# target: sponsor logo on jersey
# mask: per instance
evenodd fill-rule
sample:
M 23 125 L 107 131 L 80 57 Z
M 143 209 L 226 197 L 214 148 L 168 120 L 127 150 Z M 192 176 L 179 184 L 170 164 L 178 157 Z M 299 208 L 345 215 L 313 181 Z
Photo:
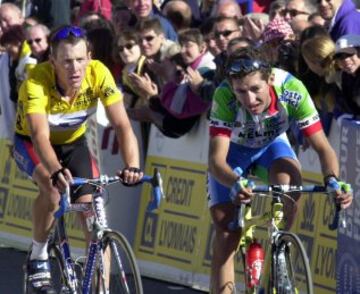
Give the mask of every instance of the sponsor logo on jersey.
M 291 105 L 296 108 L 297 107 L 299 103 L 302 98 L 302 95 L 295 91 L 284 90 L 284 91 L 281 95 L 279 99 L 280 99 L 280 101 L 287 103 Z

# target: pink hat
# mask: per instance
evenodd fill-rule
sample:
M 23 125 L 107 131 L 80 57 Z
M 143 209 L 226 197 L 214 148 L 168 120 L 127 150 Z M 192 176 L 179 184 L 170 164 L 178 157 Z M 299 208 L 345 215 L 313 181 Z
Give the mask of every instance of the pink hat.
M 290 35 L 294 35 L 294 33 L 289 23 L 284 20 L 285 19 L 279 18 L 275 18 L 266 26 L 262 35 L 262 39 L 264 43 L 277 39 L 284 39 Z

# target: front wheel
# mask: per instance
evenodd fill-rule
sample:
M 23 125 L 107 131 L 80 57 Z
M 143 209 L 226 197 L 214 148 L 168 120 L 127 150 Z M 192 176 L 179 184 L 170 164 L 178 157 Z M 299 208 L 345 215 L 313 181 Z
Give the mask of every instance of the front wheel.
M 130 245 L 125 237 L 121 233 L 111 231 L 105 233 L 101 241 L 102 247 L 102 254 L 99 261 L 96 273 L 96 293 L 107 293 L 104 291 L 109 290 L 109 294 L 142 294 L 143 292 L 141 277 L 137 264 L 135 256 Z
M 273 270 L 272 275 L 273 279 L 272 283 L 273 289 L 273 293 L 280 294 L 298 294 L 302 293 L 307 294 L 313 294 L 313 288 L 311 272 L 307 255 L 303 245 L 298 236 L 289 232 L 280 232 L 275 246 L 273 252 Z

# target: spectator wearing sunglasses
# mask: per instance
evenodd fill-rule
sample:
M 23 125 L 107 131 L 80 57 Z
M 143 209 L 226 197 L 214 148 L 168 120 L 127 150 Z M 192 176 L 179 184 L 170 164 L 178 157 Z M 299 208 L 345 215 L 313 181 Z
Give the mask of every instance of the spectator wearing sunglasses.
M 211 102 L 211 98 L 198 96 L 198 87 L 206 79 L 211 80 L 215 66 L 212 55 L 207 51 L 205 42 L 199 30 L 197 29 L 189 29 L 182 31 L 179 35 L 179 40 L 181 47 L 181 52 L 173 56 L 168 70 L 169 81 L 164 86 L 160 92 L 154 87 L 155 91 L 150 92 L 152 96 L 149 100 L 150 104 L 141 108 L 135 109 L 130 116 L 135 119 L 149 121 L 155 124 L 162 133 L 168 137 L 177 138 L 183 135 L 191 130 L 203 113 L 209 109 Z
M 360 34 L 360 14 L 352 0 L 316 0 L 319 12 L 324 19 L 326 20 L 329 32 L 334 42 L 336 42 L 341 36 L 349 34 Z
M 341 79 L 342 98 L 344 102 L 346 112 L 355 115 L 356 119 L 360 119 L 360 35 L 349 34 L 343 36 L 337 40 L 336 44 L 335 55 L 334 57 L 338 66 L 342 72 Z
M 14 156 L 19 169 L 31 177 L 39 189 L 39 194 L 34 202 L 32 215 L 33 231 L 32 251 L 27 263 L 28 287 L 32 293 L 56 293 L 52 284 L 47 245 L 48 235 L 54 222 L 54 212 L 58 207 L 60 196 L 72 180 L 72 175 L 89 178 L 98 176 L 98 170 L 87 145 L 85 135 L 87 128 L 87 119 L 96 112 L 99 99 L 104 106 L 108 118 L 116 134 L 125 167 L 118 175 L 122 177 L 125 183 L 134 184 L 143 176 L 139 168 L 140 162 L 138 145 L 124 106 L 122 94 L 117 87 L 109 69 L 104 64 L 97 60 L 92 60 L 85 33 L 80 27 L 72 26 L 63 26 L 50 33 L 50 54 L 49 61 L 38 64 L 30 73 L 29 77 L 22 85 L 19 92 L 14 149 Z M 93 189 L 85 186 L 71 193 L 71 202 L 88 202 Z M 90 237 L 84 227 L 85 239 L 89 242 Z M 108 288 L 103 292 L 109 292 Z
M 215 83 L 216 85 L 221 82 L 224 78 L 224 66 L 227 54 L 226 53 L 227 47 L 229 42 L 233 39 L 241 36 L 241 28 L 237 19 L 232 17 L 220 17 L 215 18 L 214 28 L 213 26 L 214 35 L 217 46 L 222 52 L 215 56 L 215 61 L 217 69 L 216 70 Z
M 311 0 L 287 0 L 286 7 L 284 11 L 282 11 L 284 19 L 290 24 L 297 37 L 299 37 L 302 31 L 307 28 L 310 24 L 308 19 L 311 14 L 317 11 L 316 7 Z
M 160 89 L 166 80 L 167 69 L 169 58 L 179 52 L 179 45 L 171 40 L 167 39 L 162 28 L 160 21 L 155 18 L 143 20 L 139 22 L 136 29 L 138 33 L 138 40 L 141 50 L 142 55 L 146 56 L 146 63 L 144 69 L 144 73 L 146 72 L 149 76 L 156 84 Z M 135 81 L 132 82 L 135 84 Z
M 210 118 L 209 174 L 207 183 L 210 212 L 215 229 L 211 270 L 211 293 L 233 293 L 235 289 L 234 274 L 234 259 L 241 231 L 230 231 L 227 226 L 234 219 L 236 205 L 251 202 L 251 188 L 247 186 L 247 178 L 251 169 L 262 181 L 272 184 L 301 185 L 302 181 L 300 164 L 288 140 L 286 133 L 292 123 L 296 123 L 308 140 L 320 159 L 325 185 L 334 180 L 341 185 L 345 184 L 338 179 L 339 165 L 335 152 L 329 143 L 324 133 L 315 107 L 304 85 L 295 77 L 284 71 L 270 66 L 261 55 L 260 50 L 253 48 L 244 48 L 236 51 L 228 57 L 226 67 L 227 79 L 217 89 L 214 96 Z M 300 197 L 300 193 L 291 194 L 291 199 L 286 199 L 284 215 L 287 229 L 291 227 L 292 223 L 296 216 L 296 204 Z M 337 197 L 344 209 L 352 203 L 352 194 L 336 191 Z M 234 167 L 240 167 L 242 171 L 241 176 L 234 171 Z
M 29 45 L 31 49 L 31 56 L 32 56 L 36 59 L 38 63 L 48 60 L 49 50 L 48 37 L 50 33 L 50 31 L 47 26 L 46 26 L 42 24 L 37 24 L 35 25 L 27 28 L 26 31 L 26 40 Z

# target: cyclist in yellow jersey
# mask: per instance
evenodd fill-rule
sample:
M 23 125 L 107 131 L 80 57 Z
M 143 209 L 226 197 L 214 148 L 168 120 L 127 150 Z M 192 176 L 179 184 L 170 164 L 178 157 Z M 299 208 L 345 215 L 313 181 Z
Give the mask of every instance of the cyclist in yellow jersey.
M 96 177 L 96 172 L 91 155 L 87 146 L 85 136 L 87 118 L 96 111 L 98 99 L 100 99 L 106 110 L 107 115 L 116 133 L 125 166 L 123 170 L 117 173 L 123 177 L 125 182 L 131 185 L 137 183 L 143 175 L 139 168 L 139 159 L 138 144 L 125 110 L 122 99 L 122 94 L 117 88 L 110 72 L 102 63 L 91 59 L 87 40 L 84 32 L 81 28 L 73 26 L 63 26 L 52 33 L 50 37 L 50 60 L 35 67 L 20 88 L 18 104 L 14 150 L 14 156 L 19 168 L 28 174 L 35 181 L 39 188 L 39 195 L 33 205 L 33 244 L 28 269 L 29 277 L 28 281 L 35 293 L 55 293 L 51 283 L 50 271 L 47 250 L 47 238 L 53 222 L 53 214 L 59 203 L 59 192 L 64 191 L 71 180 L 73 175 L 81 177 Z M 93 191 L 91 187 L 84 187 L 73 192 L 72 201 L 77 202 L 90 201 L 89 194 Z

